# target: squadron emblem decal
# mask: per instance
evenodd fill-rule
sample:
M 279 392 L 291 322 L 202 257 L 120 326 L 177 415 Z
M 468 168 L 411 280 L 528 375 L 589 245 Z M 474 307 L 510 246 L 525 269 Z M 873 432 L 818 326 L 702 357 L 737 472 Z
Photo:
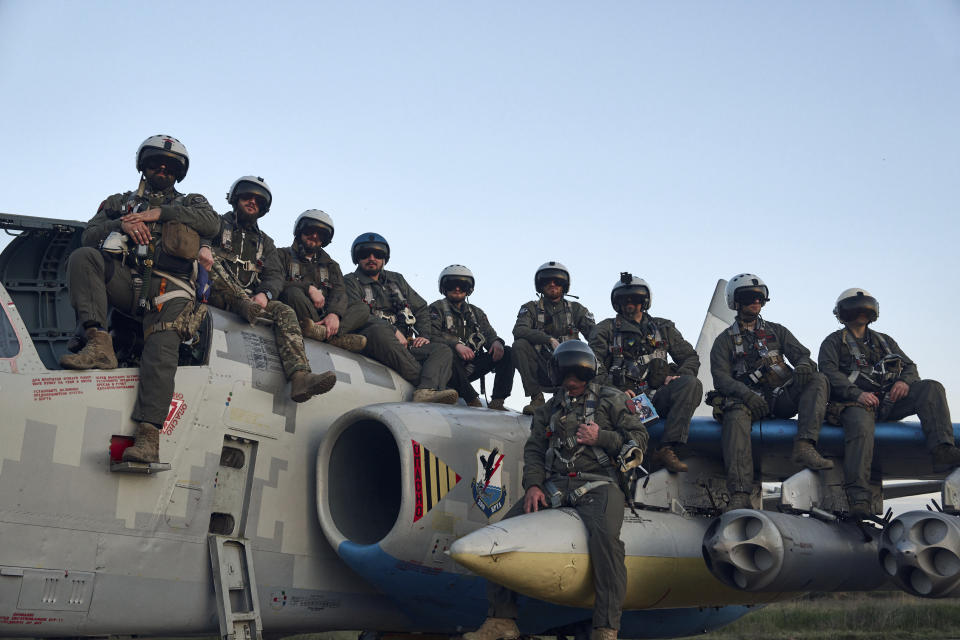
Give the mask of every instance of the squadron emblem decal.
M 415 504 L 413 522 L 418 521 L 430 510 L 461 480 L 461 476 L 457 474 L 433 453 L 416 441 L 412 441 L 414 469 L 414 490 Z
M 504 507 L 507 492 L 502 483 L 502 463 L 505 456 L 499 452 L 498 448 L 494 448 L 491 452 L 485 449 L 477 449 L 477 475 L 472 484 L 473 495 L 476 505 L 488 518 Z

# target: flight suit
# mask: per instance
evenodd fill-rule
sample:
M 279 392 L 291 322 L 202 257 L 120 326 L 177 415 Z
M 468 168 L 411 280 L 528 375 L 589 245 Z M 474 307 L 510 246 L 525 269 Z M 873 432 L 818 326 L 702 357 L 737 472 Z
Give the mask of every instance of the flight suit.
M 528 302 L 521 306 L 513 331 L 514 341 L 512 347 L 514 364 L 521 377 L 525 395 L 530 397 L 542 393 L 544 388 L 550 389 L 554 386 L 547 373 L 547 364 L 550 358 L 550 337 L 562 342 L 578 337 L 579 332 L 585 339 L 590 336 L 595 324 L 594 318 L 587 308 L 577 302 L 562 299 L 554 303 L 542 296 L 540 299 Z
M 354 332 L 367 337 L 367 343 L 362 353 L 392 368 L 403 378 L 419 389 L 441 390 L 445 388 L 452 374 L 452 352 L 445 344 L 430 342 L 420 347 L 406 347 L 397 340 L 395 333 L 400 324 L 398 309 L 403 307 L 404 300 L 416 319 L 414 326 L 418 334 L 430 339 L 430 314 L 427 304 L 398 272 L 381 270 L 378 280 L 374 280 L 358 269 L 344 277 L 349 304 L 362 303 L 370 308 L 370 316 L 366 324 Z M 406 332 L 406 325 L 402 325 L 401 332 Z M 366 299 L 368 291 L 371 299 Z
M 699 356 L 670 320 L 643 315 L 639 325 L 631 318 L 619 313 L 615 318 L 605 319 L 596 326 L 588 342 L 600 365 L 598 381 L 625 391 L 629 389 L 636 391 L 640 383 L 647 383 L 645 391 L 664 422 L 663 443 L 686 443 L 689 431 L 690 421 L 703 396 L 702 384 L 697 377 L 700 365 Z M 666 385 L 666 376 L 679 376 Z M 666 358 L 668 354 L 676 364 L 670 365 Z M 620 333 L 620 345 L 616 343 Z
M 753 421 L 762 419 L 767 416 L 753 415 L 744 403 L 750 394 L 761 394 L 767 399 L 771 415 L 780 418 L 798 417 L 797 438 L 816 443 L 823 422 L 829 389 L 826 376 L 816 371 L 816 364 L 809 358 L 810 352 L 784 326 L 758 318 L 754 331 L 741 330 L 744 353 L 738 357 L 732 327 L 717 336 L 711 350 L 711 370 L 722 413 L 722 450 L 727 473 L 727 486 L 730 491 L 751 493 L 754 474 L 752 454 L 751 427 Z M 777 393 L 767 385 L 751 381 L 746 375 L 737 373 L 738 365 L 748 372 L 754 372 L 762 366 L 764 361 L 760 353 L 761 343 L 759 336 L 762 332 L 767 349 L 786 357 L 794 367 L 804 364 L 812 369 L 810 380 L 805 386 L 799 387 L 791 380 Z
M 887 355 L 879 335 L 892 353 L 901 356 L 902 369 L 897 379 L 910 386 L 908 394 L 895 403 L 882 406 L 885 421 L 897 421 L 914 414 L 918 415 L 930 452 L 942 444 L 954 445 L 953 427 L 943 385 L 935 380 L 921 380 L 916 365 L 890 336 L 866 328 L 863 339 L 858 339 L 846 329 L 836 331 L 827 336 L 821 345 L 818 358 L 821 370 L 830 383 L 830 400 L 847 406 L 839 408 L 839 419 L 845 435 L 844 466 L 845 489 L 851 502 L 871 502 L 869 483 L 874 445 L 875 410 L 856 403 L 862 391 L 873 391 L 874 387 L 865 382 L 862 387 L 850 379 L 851 374 L 860 370 L 845 338 L 853 339 L 871 368 Z
M 336 314 L 340 319 L 339 335 L 353 333 L 369 320 L 369 309 L 365 304 L 358 302 L 348 305 L 344 279 L 339 265 L 322 247 L 311 257 L 307 257 L 298 238 L 291 247 L 283 248 L 277 252 L 281 263 L 284 282 L 280 295 L 280 300 L 292 308 L 300 321 L 307 319 L 318 322 L 331 313 Z M 317 309 L 309 297 L 308 290 L 311 285 L 317 288 L 324 294 L 325 302 L 322 309 Z
M 550 484 L 566 497 L 578 488 L 594 479 L 611 478 L 610 482 L 586 492 L 573 506 L 585 524 L 588 534 L 588 549 L 596 592 L 593 614 L 593 627 L 619 629 L 622 604 L 626 589 L 625 549 L 620 537 L 624 514 L 625 497 L 616 479 L 615 461 L 625 443 L 631 439 L 644 451 L 649 436 L 639 417 L 626 410 L 628 399 L 624 393 L 612 387 L 591 383 L 583 395 L 573 399 L 566 391 L 557 392 L 545 405 L 537 408 L 532 420 L 530 434 L 524 448 L 523 489 L 539 486 L 550 499 Z M 488 617 L 517 619 L 516 593 L 496 583 L 488 582 Z M 562 441 L 575 435 L 579 424 L 591 419 L 600 426 L 598 447 L 561 446 L 552 457 L 552 466 L 548 467 L 548 450 L 555 439 Z M 504 519 L 524 514 L 524 501 L 522 497 L 505 515 Z M 570 473 L 590 474 L 587 479 L 581 476 L 570 477 Z M 605 456 L 605 460 L 598 459 L 598 452 Z
M 496 333 L 490 324 L 486 315 L 479 307 L 465 302 L 455 305 L 444 298 L 431 304 L 429 308 L 431 321 L 430 340 L 450 346 L 452 353 L 452 375 L 448 386 L 457 390 L 459 395 L 468 402 L 479 397 L 469 382 L 495 370 L 492 399 L 504 399 L 509 396 L 512 390 L 514 374 L 512 351 Z M 474 359 L 468 362 L 463 360 L 455 350 L 457 343 L 469 346 L 468 342 L 476 333 L 483 336 L 483 348 L 476 352 Z M 493 361 L 490 348 L 497 340 L 504 346 L 504 354 L 498 362 Z
M 147 224 L 151 229 L 153 247 L 161 247 L 164 222 L 177 221 L 193 229 L 201 237 L 215 233 L 218 223 L 217 214 L 203 196 L 198 194 L 182 195 L 172 187 L 154 193 L 148 186 L 141 199 L 132 191 L 113 195 L 104 200 L 82 234 L 82 246 L 70 255 L 68 266 L 68 284 L 70 299 L 81 325 L 107 327 L 109 305 L 133 317 L 138 318 L 138 298 L 135 281 L 144 277 L 144 268 L 133 266 L 130 257 L 125 263 L 119 254 L 101 252 L 98 247 L 111 232 L 121 233 L 121 217 L 136 209 L 143 210 L 159 206 L 161 213 L 158 222 Z M 141 317 L 145 337 L 140 362 L 140 376 L 136 400 L 131 416 L 132 420 L 161 428 L 167 416 L 174 390 L 181 338 L 169 325 L 193 302 L 194 291 L 189 291 L 190 297 L 173 297 L 165 300 L 159 308 L 152 301 L 160 295 L 161 286 L 168 294 L 184 289 L 169 279 L 155 273 L 150 278 L 148 304 Z M 155 270 L 167 273 L 192 288 L 195 261 L 167 255 L 159 248 L 155 254 Z
M 211 249 L 237 283 L 243 288 L 242 292 L 233 287 L 213 270 L 210 274 L 211 284 L 210 305 L 242 315 L 241 306 L 247 298 L 262 292 L 269 299 L 263 313 L 273 321 L 274 334 L 285 377 L 290 380 L 297 371 L 310 372 L 311 368 L 306 355 L 301 331 L 296 314 L 291 307 L 278 300 L 283 284 L 283 265 L 273 240 L 254 223 L 249 227 L 241 226 L 236 213 L 232 210 L 220 217 L 220 231 L 210 239 Z

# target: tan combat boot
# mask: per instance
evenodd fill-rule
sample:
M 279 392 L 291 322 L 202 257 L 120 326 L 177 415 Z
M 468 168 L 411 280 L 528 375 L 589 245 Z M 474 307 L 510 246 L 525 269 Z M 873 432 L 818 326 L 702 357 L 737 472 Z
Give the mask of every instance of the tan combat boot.
M 504 405 L 505 399 L 501 398 L 494 398 L 489 402 L 488 407 L 490 409 L 500 411 L 509 411 Z
M 797 439 L 794 443 L 792 458 L 793 462 L 806 468 L 816 471 L 832 469 L 834 465 L 832 461 L 825 458 L 818 452 L 811 441 L 804 439 Z
M 476 397 L 466 401 L 466 405 L 469 407 L 478 408 L 482 408 L 483 404 L 479 397 Z
M 610 628 L 595 628 L 591 631 L 590 640 L 617 640 L 617 630 Z
M 933 465 L 955 467 L 960 466 L 960 448 L 953 445 L 944 443 L 936 447 L 933 453 Z
M 661 465 L 669 471 L 675 473 L 688 471 L 688 466 L 679 459 L 672 447 L 668 446 L 664 446 L 657 450 L 657 454 Z
M 367 343 L 367 338 L 359 334 L 337 334 L 327 340 L 328 344 L 355 353 L 361 352 L 365 347 Z
M 331 390 L 334 386 L 336 382 L 336 376 L 335 372 L 331 371 L 324 372 L 319 374 L 310 372 L 300 371 L 296 371 L 290 379 L 291 385 L 291 390 L 290 397 L 294 402 L 301 403 L 306 401 L 317 395 L 325 393 Z
M 753 507 L 750 498 L 750 494 L 745 492 L 733 492 L 730 496 L 729 500 L 724 510 L 726 512 L 738 509 L 752 509 Z
M 160 430 L 150 423 L 140 422 L 138 425 L 134 444 L 123 451 L 121 459 L 125 462 L 130 462 L 153 463 L 159 462 L 159 444 Z
M 310 338 L 319 341 L 324 341 L 327 337 L 327 326 L 317 323 L 316 323 L 309 319 L 305 319 L 300 322 L 303 338 Z
M 82 350 L 75 354 L 64 354 L 59 361 L 62 366 L 67 369 L 83 370 L 90 369 L 115 369 L 118 364 L 114 350 L 111 335 L 105 331 L 92 327 L 85 331 L 87 341 Z
M 444 390 L 422 389 L 416 389 L 412 399 L 413 402 L 448 404 L 454 404 L 458 401 L 459 397 L 456 391 L 451 389 Z
M 545 400 L 542 392 L 538 392 L 538 393 L 531 397 L 530 403 L 523 408 L 522 413 L 525 415 L 533 415 L 538 407 L 545 405 Z
M 475 631 L 463 634 L 463 640 L 514 640 L 521 635 L 514 619 L 506 618 L 499 618 L 489 617 L 483 622 L 482 626 Z

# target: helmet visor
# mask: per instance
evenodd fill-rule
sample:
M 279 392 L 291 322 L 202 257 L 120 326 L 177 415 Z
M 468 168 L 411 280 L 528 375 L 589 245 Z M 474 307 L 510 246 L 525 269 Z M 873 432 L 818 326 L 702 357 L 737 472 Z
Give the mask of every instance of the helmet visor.
M 355 262 L 366 258 L 372 255 L 375 258 L 381 260 L 385 260 L 387 256 L 386 248 L 380 244 L 362 244 L 355 247 L 353 253 L 353 258 Z
M 331 241 L 332 233 L 328 227 L 314 224 L 301 226 L 300 235 L 307 237 L 316 237 L 323 246 L 327 245 Z
M 181 178 L 185 175 L 185 167 L 182 158 L 174 154 L 159 150 L 145 150 L 143 159 L 141 165 L 144 170 L 156 171 L 163 165 L 171 174 Z
M 450 292 L 456 289 L 468 294 L 472 292 L 473 288 L 473 283 L 467 279 L 447 277 L 443 279 L 442 287 L 445 292 Z
M 857 320 L 860 314 L 866 315 L 867 321 L 872 322 L 878 318 L 878 304 L 875 298 L 868 296 L 858 295 L 858 296 L 847 298 L 837 303 L 837 316 L 843 322 L 851 322 Z
M 538 290 L 551 283 L 552 282 L 565 289 L 569 286 L 569 278 L 566 272 L 558 269 L 545 269 L 537 274 L 536 282 Z
M 762 306 L 766 301 L 766 296 L 764 291 L 762 288 L 750 287 L 748 288 L 742 288 L 737 290 L 734 295 L 734 299 L 737 304 L 746 306 L 754 303 L 754 302 L 759 300 Z

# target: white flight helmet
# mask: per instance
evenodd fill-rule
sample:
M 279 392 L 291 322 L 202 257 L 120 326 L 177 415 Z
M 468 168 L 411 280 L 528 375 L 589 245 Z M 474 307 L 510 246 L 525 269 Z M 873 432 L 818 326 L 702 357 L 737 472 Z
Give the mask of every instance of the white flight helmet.
M 553 278 L 561 281 L 561 287 L 564 294 L 569 293 L 571 281 L 569 270 L 561 263 L 555 261 L 551 261 L 541 265 L 535 273 L 535 289 L 539 294 L 542 289 L 541 281 L 546 279 Z
M 737 304 L 735 300 L 737 290 L 752 290 L 763 295 L 763 304 L 769 301 L 769 291 L 767 286 L 759 276 L 748 273 L 742 273 L 731 278 L 726 285 L 725 295 L 728 306 L 731 310 L 737 311 Z
M 860 288 L 850 288 L 843 291 L 837 298 L 833 312 L 834 316 L 842 323 L 857 319 L 855 315 L 862 311 L 866 312 L 868 319 L 868 323 L 876 321 L 879 316 L 879 303 L 869 292 Z
M 438 279 L 438 287 L 442 295 L 446 294 L 444 287 L 444 279 L 461 280 L 469 281 L 470 285 L 466 294 L 471 295 L 474 289 L 475 283 L 475 279 L 473 274 L 470 269 L 462 265 L 455 264 L 447 267 L 442 270 Z
M 189 167 L 189 157 L 185 146 L 178 140 L 171 136 L 161 134 L 149 137 L 139 146 L 136 156 L 136 169 L 142 173 L 144 169 L 143 163 L 146 159 L 156 156 L 163 156 L 177 161 L 181 167 L 176 179 L 178 183 L 184 178 Z
M 643 311 L 647 311 L 650 307 L 652 303 L 652 292 L 648 284 L 644 279 L 634 276 L 627 272 L 622 272 L 620 279 L 614 285 L 611 291 L 611 303 L 615 311 L 620 312 L 619 304 L 617 302 L 617 298 L 632 295 L 642 295 L 646 298 L 641 307 Z
M 334 225 L 331 217 L 324 211 L 317 209 L 309 209 L 300 214 L 295 222 L 294 231 L 294 236 L 298 238 L 303 227 L 319 227 L 327 229 L 329 233 L 328 237 L 320 245 L 326 247 L 331 242 L 334 235 Z
M 264 199 L 264 205 L 260 207 L 260 211 L 257 217 L 261 217 L 269 211 L 272 201 L 272 192 L 262 177 L 257 176 L 247 175 L 239 178 L 234 182 L 227 194 L 227 202 L 235 206 L 241 193 L 252 193 Z

